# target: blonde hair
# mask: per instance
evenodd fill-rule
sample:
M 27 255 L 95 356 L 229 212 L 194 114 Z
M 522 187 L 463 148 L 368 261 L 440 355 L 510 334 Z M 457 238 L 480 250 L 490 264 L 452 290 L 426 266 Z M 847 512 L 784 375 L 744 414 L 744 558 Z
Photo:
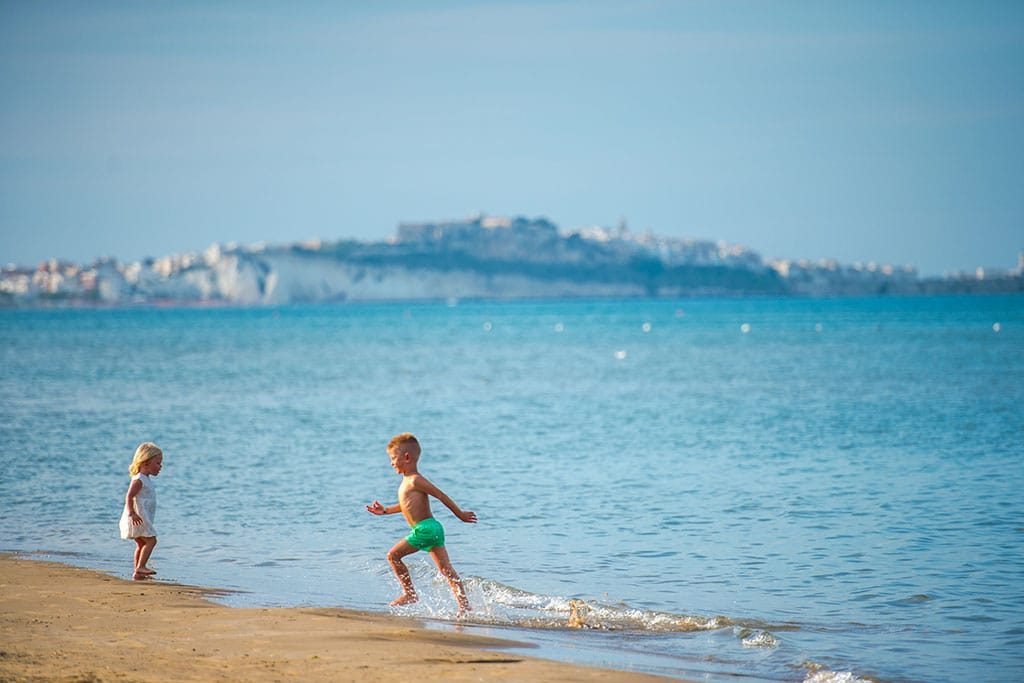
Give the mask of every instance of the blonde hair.
M 397 448 L 404 445 L 411 444 L 416 455 L 420 450 L 420 446 L 416 437 L 412 433 L 405 432 L 395 436 L 388 442 L 387 451 L 390 454 Z
M 129 468 L 129 473 L 133 476 L 139 473 L 141 464 L 157 456 L 162 456 L 162 450 L 153 443 L 146 442 L 139 445 L 135 452 L 132 463 Z

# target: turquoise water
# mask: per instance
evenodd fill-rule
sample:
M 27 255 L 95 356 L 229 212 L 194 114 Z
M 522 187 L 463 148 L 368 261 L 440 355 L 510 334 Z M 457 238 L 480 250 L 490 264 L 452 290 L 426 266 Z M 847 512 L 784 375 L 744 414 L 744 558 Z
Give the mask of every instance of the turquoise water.
M 239 310 L 171 309 L 0 311 L 0 548 L 129 575 L 131 547 L 116 534 L 132 451 L 139 442 L 152 439 L 164 449 L 154 561 L 162 579 L 239 590 L 223 600 L 236 605 L 316 605 L 384 611 L 398 590 L 383 555 L 405 532 L 400 517 L 374 518 L 363 507 L 375 499 L 393 503 L 398 482 L 383 449 L 391 434 L 412 430 L 423 443 L 422 471 L 481 521 L 464 525 L 437 503 L 453 563 L 465 578 L 475 610 L 466 629 L 535 643 L 538 656 L 713 681 L 848 681 L 1021 681 L 1024 672 L 1024 297 L 841 300 L 709 300 L 379 305 Z M 425 555 L 410 561 L 424 601 L 400 612 L 451 629 L 455 603 Z

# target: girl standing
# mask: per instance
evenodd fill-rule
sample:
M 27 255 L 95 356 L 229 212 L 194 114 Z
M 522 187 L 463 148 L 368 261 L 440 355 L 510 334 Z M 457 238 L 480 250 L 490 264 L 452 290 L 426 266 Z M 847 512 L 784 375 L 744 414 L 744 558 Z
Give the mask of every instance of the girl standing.
M 158 475 L 162 467 L 162 450 L 153 443 L 147 442 L 138 446 L 129 469 L 132 478 L 126 495 L 124 508 L 120 521 L 120 530 L 122 539 L 133 539 L 136 543 L 133 578 L 137 580 L 148 578 L 157 573 L 146 566 L 157 541 L 156 531 L 153 525 L 156 511 L 156 493 L 155 486 L 151 478 Z

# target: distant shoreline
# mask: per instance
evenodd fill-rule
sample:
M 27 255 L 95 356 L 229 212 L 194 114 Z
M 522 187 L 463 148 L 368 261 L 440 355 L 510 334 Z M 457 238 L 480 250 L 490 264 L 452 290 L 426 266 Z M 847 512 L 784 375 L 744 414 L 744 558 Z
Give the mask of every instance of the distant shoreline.
M 399 225 L 397 238 L 384 242 L 319 241 L 269 247 L 214 244 L 203 253 L 191 252 L 126 264 L 103 258 L 86 265 L 51 260 L 34 268 L 9 267 L 0 271 L 0 306 L 49 306 L 56 302 L 78 305 L 136 304 L 277 306 L 294 303 L 344 303 L 362 301 L 533 300 L 596 298 L 663 298 L 772 296 L 814 297 L 961 294 L 1002 294 L 1024 292 L 1024 253 L 1018 256 L 1018 267 L 1011 270 L 978 270 L 942 278 L 921 278 L 913 267 L 870 263 L 841 264 L 829 259 L 814 262 L 764 258 L 745 246 L 705 240 L 666 238 L 601 228 L 564 232 L 545 219 L 474 217 L 459 221 Z
M 1024 294 L 1023 289 L 984 291 L 946 291 L 908 294 L 832 295 L 827 296 L 750 294 L 720 295 L 682 295 L 675 297 L 617 296 L 547 298 L 543 297 L 499 298 L 367 299 L 344 301 L 289 302 L 274 305 L 246 303 L 218 300 L 151 300 L 124 302 L 112 302 L 76 299 L 47 299 L 13 303 L 0 296 L 0 311 L 93 310 L 97 311 L 162 310 L 272 310 L 291 307 L 335 307 L 389 305 L 455 305 L 481 303 L 543 303 L 599 301 L 705 300 L 714 299 L 787 300 L 887 299 L 908 299 L 938 297 L 965 297 L 1014 296 Z

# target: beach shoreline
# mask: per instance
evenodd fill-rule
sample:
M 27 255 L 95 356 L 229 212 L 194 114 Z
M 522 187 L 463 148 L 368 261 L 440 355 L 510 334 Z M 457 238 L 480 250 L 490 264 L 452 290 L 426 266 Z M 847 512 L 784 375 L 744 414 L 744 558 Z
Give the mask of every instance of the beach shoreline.
M 222 591 L 159 581 L 130 581 L 98 571 L 4 553 L 0 558 L 0 680 L 179 681 L 241 680 L 268 682 L 290 678 L 307 681 L 493 680 L 498 681 L 622 681 L 639 683 L 670 680 L 642 673 L 587 667 L 533 658 L 521 652 L 530 646 L 513 641 L 424 628 L 414 619 L 335 608 L 245 608 L 224 606 L 210 600 Z

